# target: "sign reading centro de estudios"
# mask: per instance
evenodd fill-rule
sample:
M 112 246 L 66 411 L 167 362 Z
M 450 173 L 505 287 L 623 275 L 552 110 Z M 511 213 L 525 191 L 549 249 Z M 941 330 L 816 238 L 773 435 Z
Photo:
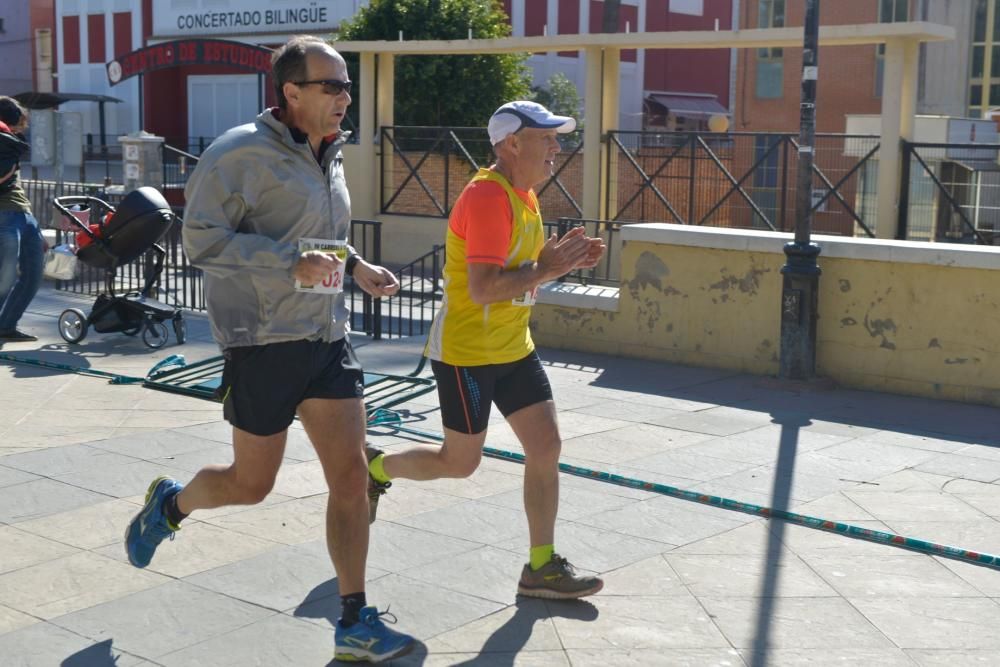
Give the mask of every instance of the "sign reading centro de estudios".
M 356 0 L 154 0 L 153 13 L 153 28 L 155 36 L 242 35 L 258 33 L 281 33 L 335 31 L 344 19 L 351 17 L 358 9 Z
M 232 41 L 209 39 L 187 39 L 161 43 L 142 48 L 123 55 L 106 64 L 108 80 L 112 86 L 130 77 L 161 69 L 190 65 L 224 65 L 245 71 L 266 74 L 270 72 L 272 50 L 264 47 Z

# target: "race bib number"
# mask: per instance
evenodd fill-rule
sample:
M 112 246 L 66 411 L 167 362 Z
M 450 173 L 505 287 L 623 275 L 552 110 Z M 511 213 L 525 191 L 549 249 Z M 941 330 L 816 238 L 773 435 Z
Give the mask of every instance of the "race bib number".
M 296 279 L 295 286 L 296 291 L 320 294 L 336 294 L 342 292 L 345 272 L 345 263 L 347 252 L 346 242 L 340 241 L 309 238 L 300 238 L 298 245 L 300 254 L 310 251 L 319 251 L 338 256 L 341 261 L 334 272 L 325 278 L 321 283 L 314 285 L 305 285 Z
M 531 306 L 535 304 L 538 290 L 537 287 L 532 290 L 525 292 L 522 296 L 512 299 L 512 305 L 517 306 Z

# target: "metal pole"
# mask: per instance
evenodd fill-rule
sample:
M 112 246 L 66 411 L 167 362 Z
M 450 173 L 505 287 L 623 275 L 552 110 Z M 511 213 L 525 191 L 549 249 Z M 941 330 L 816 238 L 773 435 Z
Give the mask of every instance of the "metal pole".
M 786 263 L 782 269 L 783 283 L 781 310 L 781 345 L 779 374 L 782 379 L 801 380 L 811 379 L 815 374 L 818 281 L 821 271 L 816 261 L 821 248 L 810 240 L 812 217 L 812 176 L 814 157 L 816 90 L 818 74 L 818 50 L 819 0 L 805 0 L 805 12 L 797 179 L 795 241 L 785 245 Z

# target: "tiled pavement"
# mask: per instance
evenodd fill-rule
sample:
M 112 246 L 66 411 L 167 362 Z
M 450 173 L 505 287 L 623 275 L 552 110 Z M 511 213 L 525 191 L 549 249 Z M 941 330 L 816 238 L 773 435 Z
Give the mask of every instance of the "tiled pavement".
M 604 575 L 605 591 L 587 601 L 566 604 L 517 599 L 516 580 L 528 546 L 521 504 L 521 467 L 487 458 L 471 479 L 395 484 L 380 506 L 369 558 L 369 599 L 399 616 L 399 628 L 421 638 L 421 647 L 399 664 L 455 665 L 1000 665 L 1000 571 L 925 555 L 581 478 L 564 477 L 556 547 L 583 569 Z M 325 495 L 319 464 L 301 429 L 294 428 L 276 489 L 263 505 L 197 513 L 143 572 L 126 564 L 121 537 L 151 478 L 166 472 L 186 481 L 202 464 L 229 460 L 228 429 L 214 403 L 2 361 L 0 365 L 0 664 L 80 667 L 150 665 L 326 665 L 332 657 L 332 622 L 340 609 L 323 538 Z M 549 351 L 543 353 L 559 404 L 567 463 L 966 548 L 1000 554 L 1000 410 L 865 392 L 804 388 L 722 371 Z M 189 344 L 152 351 L 124 335 L 90 335 L 80 346 L 66 346 L 56 334 L 54 317 L 75 298 L 45 290 L 22 322 L 41 342 L 4 346 L 1 352 L 130 375 L 143 375 L 158 359 L 180 351 L 190 362 L 216 354 L 203 319 L 191 316 Z M 355 339 L 366 365 L 383 371 L 407 371 L 415 365 L 416 344 L 373 342 Z M 401 406 L 420 429 L 440 432 L 434 395 Z M 520 452 L 511 431 L 497 419 L 487 445 Z M 409 439 L 380 428 L 371 437 L 383 448 L 403 447 Z

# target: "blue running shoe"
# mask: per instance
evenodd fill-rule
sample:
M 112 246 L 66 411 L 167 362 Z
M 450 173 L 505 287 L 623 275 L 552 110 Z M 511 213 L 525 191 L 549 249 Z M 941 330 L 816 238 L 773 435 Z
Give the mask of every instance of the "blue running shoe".
M 182 490 L 183 485 L 168 477 L 159 477 L 152 482 L 147 492 L 144 507 L 132 520 L 128 526 L 125 536 L 126 550 L 129 562 L 135 567 L 144 568 L 150 563 L 158 545 L 168 536 L 172 540 L 179 526 L 170 524 L 163 511 L 163 501 Z
M 375 606 L 368 606 L 361 609 L 359 622 L 346 627 L 337 622 L 335 633 L 335 659 L 339 661 L 352 662 L 380 662 L 405 655 L 414 647 L 414 637 L 389 629 L 382 620 L 383 616 L 391 623 L 396 623 L 396 617 L 387 611 L 379 612 Z

